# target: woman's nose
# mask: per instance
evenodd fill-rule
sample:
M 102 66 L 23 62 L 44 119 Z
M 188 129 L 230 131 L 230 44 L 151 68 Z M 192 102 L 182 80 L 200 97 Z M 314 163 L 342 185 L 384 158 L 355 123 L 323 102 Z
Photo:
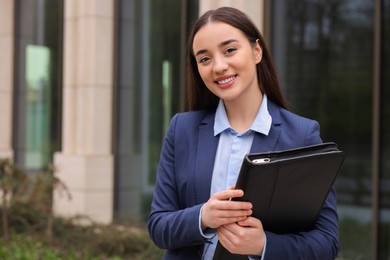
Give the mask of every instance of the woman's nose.
M 228 64 L 224 58 L 224 57 L 217 56 L 213 58 L 215 59 L 214 60 L 213 69 L 215 73 L 219 74 L 227 70 L 228 68 Z

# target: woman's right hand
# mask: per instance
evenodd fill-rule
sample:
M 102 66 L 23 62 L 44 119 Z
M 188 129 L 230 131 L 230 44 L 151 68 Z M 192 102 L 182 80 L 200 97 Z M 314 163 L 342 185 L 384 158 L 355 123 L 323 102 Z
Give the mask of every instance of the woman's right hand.
M 252 204 L 249 202 L 237 201 L 229 200 L 232 198 L 242 197 L 245 193 L 241 190 L 232 188 L 227 190 L 215 193 L 203 206 L 201 216 L 201 220 L 202 230 L 205 230 L 207 228 L 218 228 L 219 226 L 244 220 L 252 214 Z

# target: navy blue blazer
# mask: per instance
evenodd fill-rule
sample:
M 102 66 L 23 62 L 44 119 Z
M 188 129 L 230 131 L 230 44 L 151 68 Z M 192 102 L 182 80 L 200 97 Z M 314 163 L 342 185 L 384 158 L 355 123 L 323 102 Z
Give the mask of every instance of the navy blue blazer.
M 199 228 L 199 216 L 201 206 L 209 199 L 212 174 L 219 137 L 214 135 L 213 131 L 215 112 L 195 111 L 196 112 L 179 113 L 172 118 L 162 149 L 148 224 L 149 235 L 158 247 L 166 249 L 164 259 L 201 259 L 204 244 L 208 241 L 201 235 Z M 284 235 L 276 234 L 266 231 L 267 241 L 265 259 L 335 259 L 339 251 L 338 234 L 338 215 L 337 217 L 335 191 L 332 190 L 323 207 L 314 229 L 308 232 Z M 268 99 L 268 109 L 272 119 L 272 125 L 268 136 L 256 132 L 250 152 L 263 152 L 293 148 L 322 143 L 319 132 L 319 124 L 315 121 L 294 114 L 276 105 Z

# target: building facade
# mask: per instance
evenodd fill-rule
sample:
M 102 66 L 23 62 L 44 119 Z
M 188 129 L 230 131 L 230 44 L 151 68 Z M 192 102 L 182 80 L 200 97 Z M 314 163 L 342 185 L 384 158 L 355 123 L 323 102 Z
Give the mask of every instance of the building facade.
M 72 195 L 71 201 L 56 192 L 54 204 L 56 214 L 64 216 L 86 215 L 101 223 L 143 221 L 148 214 L 161 145 L 171 117 L 184 108 L 185 56 L 186 38 L 192 20 L 207 10 L 223 6 L 233 6 L 249 14 L 262 32 L 271 50 L 282 85 L 292 111 L 319 121 L 323 140 L 337 142 L 347 156 L 342 172 L 336 182 L 340 220 L 341 259 L 390 259 L 390 225 L 390 105 L 386 100 L 390 98 L 390 0 L 358 0 L 336 1 L 306 0 L 145 0 L 0 0 L 0 156 L 12 158 L 30 173 L 46 169 L 53 162 L 57 175 L 68 187 Z

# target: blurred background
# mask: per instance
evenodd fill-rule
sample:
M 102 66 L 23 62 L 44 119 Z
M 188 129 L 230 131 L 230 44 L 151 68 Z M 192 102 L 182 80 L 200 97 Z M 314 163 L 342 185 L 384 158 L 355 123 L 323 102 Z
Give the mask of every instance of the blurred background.
M 292 111 L 320 122 L 322 140 L 336 142 L 347 157 L 336 185 L 340 223 L 341 259 L 390 259 L 390 101 L 390 69 L 390 0 L 181 0 L 0 0 L 0 157 L 10 157 L 30 173 L 47 169 L 53 163 L 56 168 L 56 174 L 67 186 L 72 194 L 72 201 L 59 196 L 54 197 L 54 213 L 61 216 L 87 215 L 98 222 L 128 224 L 145 221 L 149 212 L 158 161 L 163 139 L 171 117 L 185 108 L 185 53 L 186 39 L 192 21 L 206 10 L 223 6 L 233 6 L 249 14 L 262 32 L 272 53 L 281 83 Z

